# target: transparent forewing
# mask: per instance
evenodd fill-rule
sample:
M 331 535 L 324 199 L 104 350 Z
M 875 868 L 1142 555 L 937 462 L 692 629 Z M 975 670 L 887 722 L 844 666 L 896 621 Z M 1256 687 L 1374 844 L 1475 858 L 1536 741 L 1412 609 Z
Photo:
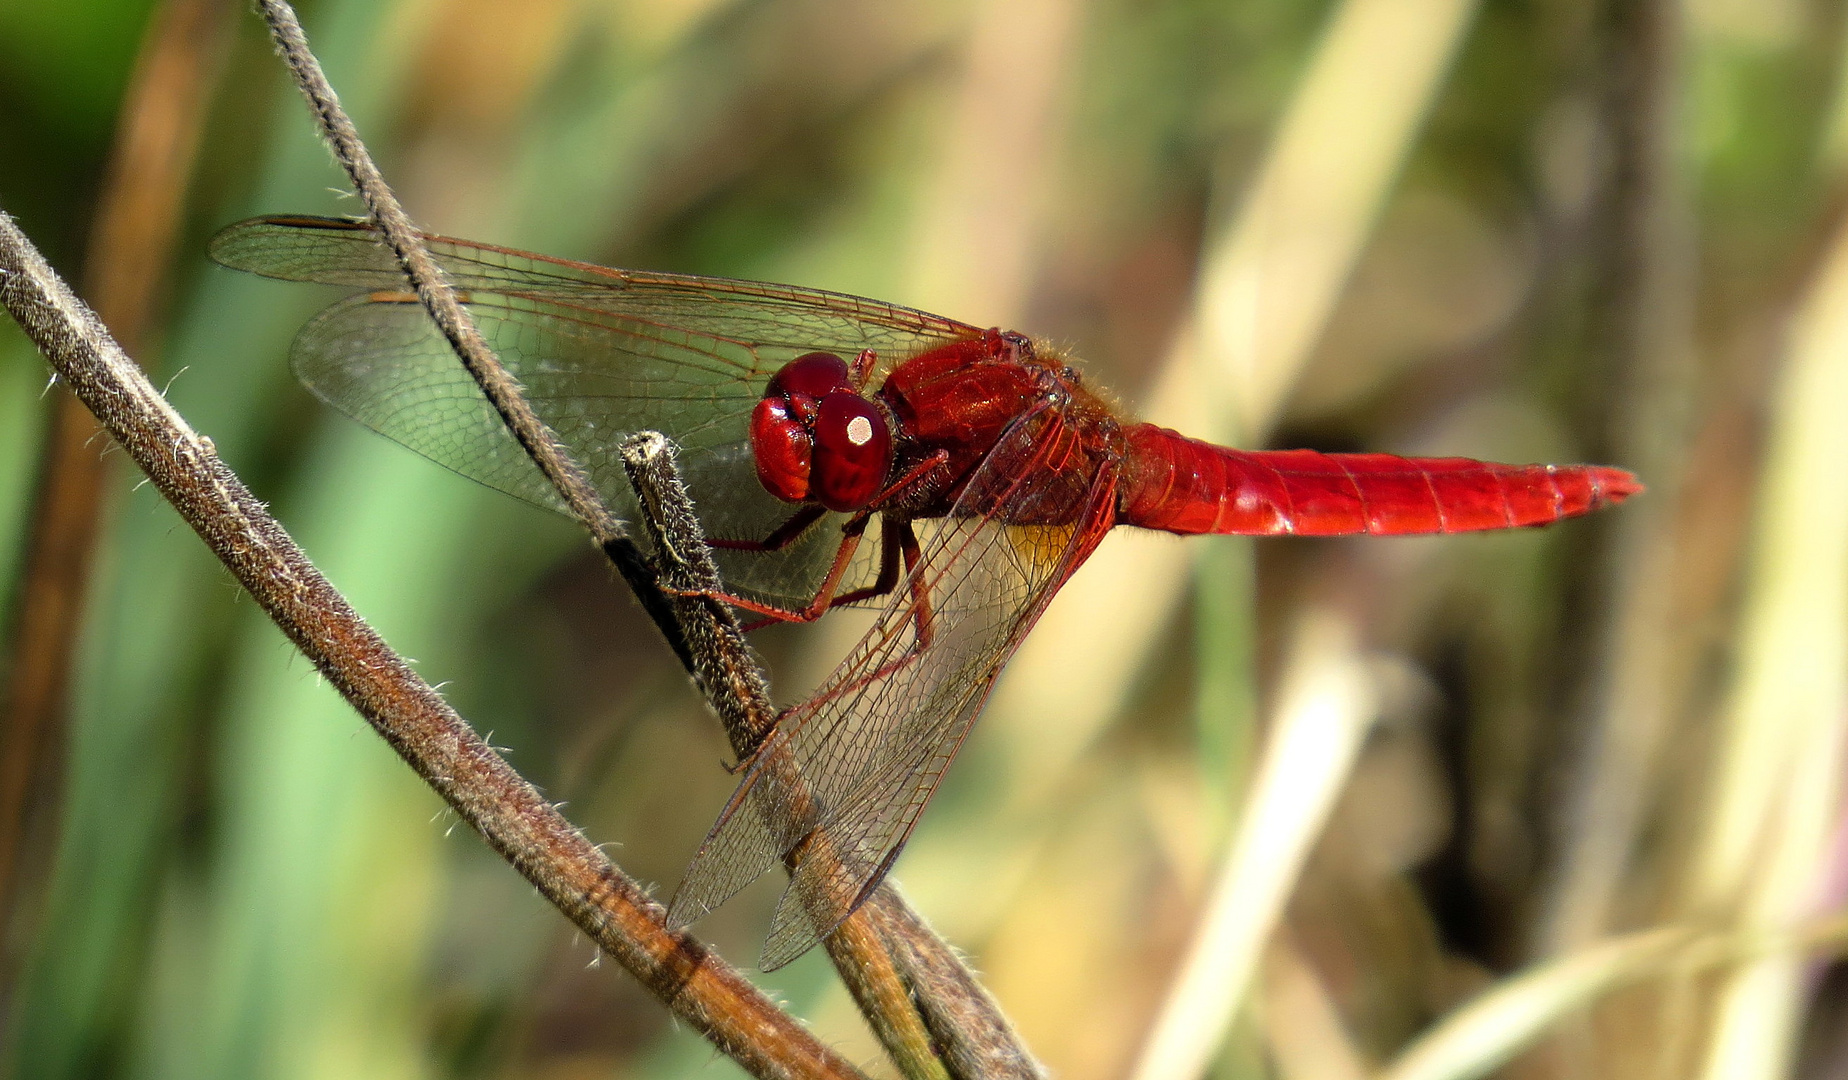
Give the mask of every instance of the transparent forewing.
M 831 351 L 849 358 L 868 347 L 879 353 L 885 366 L 931 347 L 978 333 L 978 328 L 929 313 L 841 293 L 758 282 L 614 269 L 434 235 L 425 237 L 432 255 L 455 288 L 548 298 L 568 305 L 607 312 L 731 344 L 753 358 L 760 349 L 780 352 Z M 403 290 L 407 283 L 393 256 L 369 225 L 342 219 L 270 216 L 226 227 L 211 242 L 211 255 L 223 265 L 274 278 L 378 290 Z M 744 366 L 766 374 L 761 357 Z
M 746 420 L 760 392 L 756 383 L 681 346 L 641 337 L 607 313 L 590 322 L 577 312 L 530 298 L 473 292 L 469 305 L 486 340 L 523 387 L 534 410 L 551 427 L 618 515 L 633 520 L 635 504 L 615 450 L 624 434 L 645 428 L 662 431 L 682 447 L 681 468 L 707 531 L 715 537 L 762 539 L 795 510 L 766 493 L 756 480 L 746 436 Z M 338 303 L 309 322 L 295 342 L 291 358 L 298 378 L 324 401 L 383 435 L 482 483 L 552 509 L 563 510 L 556 493 L 513 438 L 418 303 L 363 294 Z M 732 586 L 788 606 L 811 596 L 840 536 L 825 520 L 790 549 L 770 554 L 718 552 Z M 610 362 L 619 347 L 622 363 Z
M 681 467 L 709 535 L 725 539 L 763 539 L 796 509 L 771 497 L 757 481 L 747 438 L 748 416 L 770 374 L 801 353 L 826 350 L 849 358 L 870 347 L 884 366 L 975 331 L 973 327 L 906 309 L 833 293 L 746 282 L 614 270 L 433 236 L 431 250 L 464 299 L 502 362 L 522 384 L 531 403 L 620 516 L 635 511 L 616 449 L 624 435 L 643 428 L 662 431 L 682 447 Z M 405 287 L 394 259 L 368 226 L 333 219 L 273 218 L 233 225 L 213 240 L 212 255 L 224 264 L 268 276 L 373 289 L 332 306 L 310 322 L 296 341 L 292 361 L 301 380 L 325 401 L 369 427 L 473 479 L 557 511 L 560 501 L 520 448 Z M 839 541 L 839 516 L 829 516 L 791 547 L 776 553 L 718 552 L 722 571 L 732 588 L 787 607 L 809 601 Z M 864 545 L 844 588 L 859 587 L 877 572 L 872 545 Z
M 669 914 L 676 923 L 692 922 L 792 853 L 797 866 L 764 950 L 766 970 L 798 956 L 862 902 L 892 862 L 991 690 L 1000 670 L 1066 577 L 1087 557 L 1114 520 L 1114 471 L 1102 466 L 1080 500 L 1072 525 L 1025 528 L 1002 526 L 1007 507 L 1030 497 L 1046 462 L 1071 449 L 1063 416 L 1051 407 L 1018 422 L 983 462 L 948 518 L 918 522 L 923 557 L 863 639 L 812 700 L 789 711 L 752 761 L 734 799 L 690 867 Z

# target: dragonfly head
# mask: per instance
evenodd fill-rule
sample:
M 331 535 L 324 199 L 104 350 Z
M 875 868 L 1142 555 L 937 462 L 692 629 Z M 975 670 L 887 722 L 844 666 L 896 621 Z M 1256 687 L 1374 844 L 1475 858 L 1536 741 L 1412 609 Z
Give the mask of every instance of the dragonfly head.
M 893 439 L 882 410 L 852 389 L 848 366 L 838 355 L 816 352 L 796 358 L 776 373 L 767 386 L 764 397 L 753 410 L 750 428 L 751 445 L 760 482 L 772 494 L 787 502 L 816 502 L 834 511 L 854 511 L 866 507 L 880 493 L 893 459 Z

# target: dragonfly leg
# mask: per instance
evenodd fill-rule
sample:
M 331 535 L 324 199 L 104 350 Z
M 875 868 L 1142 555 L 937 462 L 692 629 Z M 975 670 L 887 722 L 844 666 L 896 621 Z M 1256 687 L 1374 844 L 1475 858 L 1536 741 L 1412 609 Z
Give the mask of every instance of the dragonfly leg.
M 907 573 L 912 577 L 913 615 L 915 642 L 913 653 L 928 647 L 933 637 L 932 610 L 928 586 L 915 571 L 921 560 L 921 550 L 914 530 L 908 521 L 903 523 L 903 530 L 900 537 Z
M 707 539 L 708 546 L 726 550 L 738 550 L 754 552 L 773 552 L 782 550 L 803 536 L 812 525 L 823 517 L 826 512 L 820 505 L 805 505 L 762 540 Z
M 872 584 L 850 592 L 833 596 L 811 617 L 818 618 L 824 611 L 891 594 L 899 582 L 901 553 L 906 574 L 914 568 L 920 557 L 918 543 L 909 522 L 894 520 L 889 515 L 883 516 L 880 541 L 880 571 Z M 777 621 L 798 621 L 767 618 L 744 626 L 749 632 Z M 819 595 L 805 612 L 818 607 L 821 603 Z
M 762 621 L 748 625 L 744 629 L 751 630 L 775 622 L 812 622 L 837 603 L 836 592 L 871 519 L 871 513 L 864 511 L 851 518 L 842 528 L 843 538 L 828 572 L 811 601 L 802 608 L 785 608 L 720 591 L 676 592 L 664 589 L 669 595 L 698 596 L 728 604 L 741 610 L 766 617 Z
M 897 585 L 899 578 L 901 528 L 908 529 L 908 524 L 895 521 L 889 516 L 883 516 L 880 542 L 880 570 L 874 582 L 870 585 L 833 598 L 829 606 L 842 606 L 889 594 Z
M 866 509 L 855 514 L 842 527 L 843 538 L 829 571 L 811 601 L 801 608 L 785 608 L 722 592 L 706 592 L 698 594 L 764 618 L 744 625 L 747 632 L 778 622 L 812 622 L 832 608 L 889 594 L 897 587 L 901 552 L 907 573 L 916 566 L 920 555 L 917 540 L 909 521 L 894 521 L 891 514 L 882 515 L 880 570 L 873 584 L 838 596 L 836 591 L 869 523 L 873 510 L 948 461 L 947 451 L 939 451 L 912 468 L 884 490 Z M 778 551 L 797 540 L 827 512 L 820 505 L 809 505 L 796 512 L 762 541 L 734 540 L 708 540 L 709 545 L 723 549 L 762 552 Z M 928 641 L 928 597 L 922 597 L 914 607 L 920 641 Z
M 885 678 L 911 662 L 929 646 L 934 638 L 933 609 L 928 584 L 922 575 L 916 572 L 921 559 L 921 549 L 911 522 L 907 520 L 896 523 L 896 539 L 903 556 L 912 600 L 910 616 L 907 621 L 913 625 L 913 644 L 901 654 L 880 667 L 870 678 Z
M 882 491 L 869 505 L 875 507 L 884 506 L 904 490 L 949 461 L 949 453 L 945 450 L 939 450 L 912 468 Z
M 787 716 L 811 711 L 825 702 L 857 691 L 865 686 L 888 677 L 919 658 L 934 638 L 934 619 L 928 584 L 917 571 L 921 558 L 921 549 L 910 520 L 888 523 L 889 533 L 881 539 L 889 551 L 895 548 L 902 553 L 912 598 L 911 613 L 898 627 L 908 624 L 914 626 L 912 643 L 898 655 L 888 660 L 873 671 L 826 691 L 787 711 L 779 721 L 779 727 Z

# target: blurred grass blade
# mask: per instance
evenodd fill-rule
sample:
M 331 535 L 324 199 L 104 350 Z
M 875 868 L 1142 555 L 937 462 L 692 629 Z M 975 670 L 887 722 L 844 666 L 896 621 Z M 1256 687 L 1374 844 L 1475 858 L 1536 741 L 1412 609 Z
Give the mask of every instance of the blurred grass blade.
M 1514 1057 L 1559 1020 L 1597 1003 L 1600 998 L 1637 981 L 1671 974 L 1691 976 L 1709 968 L 1742 960 L 1797 959 L 1807 950 L 1840 951 L 1848 941 L 1848 915 L 1839 912 L 1796 927 L 1764 932 L 1702 934 L 1690 926 L 1664 926 L 1612 939 L 1540 965 L 1500 983 L 1452 1013 L 1402 1051 L 1376 1080 L 1465 1080 L 1486 1075 Z
M 1475 12 L 1474 0 L 1346 0 L 1335 12 L 1269 151 L 1226 236 L 1216 237 L 1204 260 L 1191 324 L 1144 409 L 1148 418 L 1197 436 L 1259 445 L 1278 418 L 1298 375 L 1325 327 L 1424 123 Z
M 1234 1019 L 1266 943 L 1295 884 L 1297 874 L 1341 790 L 1376 710 L 1369 676 L 1352 638 L 1352 628 L 1338 614 L 1310 609 L 1295 632 L 1283 686 L 1246 807 L 1183 962 L 1133 1075 L 1140 1080 L 1183 1080 L 1201 1075 Z
M 1709 829 L 1694 859 L 1685 910 L 1705 916 L 1731 915 L 1747 928 L 1787 926 L 1814 905 L 1829 858 L 1828 841 L 1839 820 L 1843 739 L 1848 717 L 1848 490 L 1841 464 L 1848 459 L 1848 400 L 1848 225 L 1837 232 L 1822 268 L 1792 323 L 1785 366 L 1773 408 L 1756 513 L 1736 673 L 1721 720 Z M 1787 1074 L 1802 990 L 1798 960 L 1779 956 L 1738 973 L 1722 988 L 1704 1075 L 1717 1080 L 1780 1076 Z
M 145 366 L 159 301 L 164 299 L 208 101 L 225 57 L 230 6 L 220 0 L 168 0 L 157 8 L 146 32 L 125 102 L 86 258 L 84 295 L 126 350 Z M 5 713 L 6 738 L 0 748 L 0 926 L 11 925 L 18 839 L 32 801 L 49 805 L 64 763 L 46 750 L 61 747 L 69 685 L 102 510 L 107 466 L 101 451 L 100 426 L 75 396 L 61 389 L 44 446 L 18 623 L 13 627 Z
M 1345 1029 L 1344 1020 L 1324 980 L 1289 932 L 1278 933 L 1265 957 L 1262 990 L 1265 1041 L 1283 1080 L 1362 1080 L 1370 1071 Z
M 1569 1013 L 1589 1005 L 1616 985 L 1657 972 L 1661 963 L 1694 940 L 1691 932 L 1681 927 L 1665 927 L 1617 939 L 1542 965 L 1520 976 L 1503 981 L 1464 1008 L 1454 1012 L 1410 1046 L 1381 1074 L 1378 1080 L 1458 1080 L 1485 1075 L 1515 1055 L 1548 1026 Z
M 1686 48 L 1681 0 L 1649 0 L 1613 7 L 1608 23 L 1601 125 L 1610 133 L 1611 177 L 1602 218 L 1610 224 L 1591 245 L 1600 287 L 1588 308 L 1586 397 L 1573 411 L 1598 421 L 1581 423 L 1592 456 L 1615 460 L 1647 480 L 1649 494 L 1595 529 L 1577 554 L 1587 565 L 1589 586 L 1607 594 L 1575 632 L 1600 643 L 1576 677 L 1590 701 L 1576 777 L 1565 789 L 1561 862 L 1539 939 L 1542 956 L 1595 941 L 1611 930 L 1611 912 L 1664 786 L 1665 742 L 1675 730 L 1676 704 L 1687 695 L 1685 598 L 1679 586 L 1687 538 L 1676 526 L 1682 509 L 1682 484 L 1692 472 L 1688 430 L 1697 377 L 1694 316 L 1698 281 L 1687 133 L 1681 99 Z
M 1190 327 L 1170 355 L 1144 412 L 1147 418 L 1207 439 L 1233 435 L 1261 442 L 1323 327 L 1414 142 L 1475 10 L 1474 0 L 1348 0 L 1335 10 L 1255 180 L 1227 229 L 1207 237 Z M 1120 707 L 1143 658 L 1184 593 L 1199 546 L 1167 543 L 1136 535 L 1112 536 L 1064 590 L 1018 655 L 997 691 L 997 710 L 1031 710 L 1061 717 L 1057 730 L 1035 731 L 1032 752 L 1018 755 L 1033 766 L 1017 783 L 1016 799 L 1029 805 L 1040 798 Z
M 82 658 L 72 687 L 70 761 L 63 830 L 46 898 L 44 921 L 16 996 L 6 1052 L 18 1076 L 54 1078 L 96 1075 L 103 1054 L 132 1043 L 144 953 L 161 906 L 155 902 L 179 840 L 188 784 L 199 782 L 198 744 L 211 719 L 210 699 L 237 609 L 220 566 L 147 487 L 125 496 L 95 587 L 97 599 L 86 617 Z M 260 360 L 280 356 L 293 327 L 255 297 L 261 284 L 210 274 L 184 302 L 166 334 L 169 367 L 187 373 L 172 383 L 167 397 L 199 430 L 209 432 L 221 455 L 241 466 L 257 457 L 278 426 L 276 392 L 287 385 L 279 365 Z M 279 95 L 266 120 L 278 135 L 252 199 L 265 207 L 311 204 L 332 177 L 325 150 L 300 123 L 300 103 Z M 321 11 L 342 41 L 333 49 L 370 77 L 390 65 L 370 63 L 362 42 L 376 42 L 380 5 L 331 3 Z M 376 80 L 357 75 L 346 86 L 348 105 L 370 105 Z
M 1080 13 L 1080 0 L 1018 0 L 1014 3 L 978 6 L 969 35 L 953 120 L 942 140 L 941 165 L 929 180 L 910 255 L 907 302 L 981 325 L 1019 326 L 1029 283 L 1039 216 L 1063 131 L 1055 120 L 1074 68 L 1071 46 Z M 994 168 L 997 147 L 1005 147 L 1010 166 Z

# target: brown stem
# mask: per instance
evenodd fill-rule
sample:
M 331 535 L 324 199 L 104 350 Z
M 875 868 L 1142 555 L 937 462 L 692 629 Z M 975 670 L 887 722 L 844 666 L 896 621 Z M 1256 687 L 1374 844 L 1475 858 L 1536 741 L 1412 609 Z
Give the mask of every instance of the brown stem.
M 674 445 L 662 434 L 646 430 L 627 437 L 620 448 L 625 470 L 637 495 L 642 524 L 659 556 L 655 572 L 671 598 L 676 620 L 682 623 L 695 655 L 694 675 L 718 714 L 734 753 L 742 760 L 749 757 L 776 725 L 777 713 L 768 699 L 768 683 L 731 608 L 710 596 L 723 588 L 689 495 L 678 475 Z
M 450 288 L 441 278 L 420 239 L 387 187 L 321 71 L 286 0 L 259 0 L 259 7 L 335 153 L 345 167 L 433 319 L 517 439 L 625 577 L 683 661 L 701 681 L 741 755 L 753 747 L 776 722 L 763 675 L 728 608 L 709 600 L 689 605 L 663 596 L 653 572 L 575 463 L 527 403 L 518 384 L 495 359 Z M 889 956 L 862 954 L 878 937 L 862 928 L 840 940 L 860 943 L 835 961 L 881 1038 L 910 1076 L 943 1075 L 931 1048 L 933 1034 L 909 1003 L 910 994 L 894 975 L 881 980 L 878 973 L 895 971 Z M 934 956 L 938 967 L 961 968 L 951 951 L 902 905 L 881 900 L 894 933 L 910 933 L 920 938 L 905 954 Z M 1006 1054 L 996 1055 L 971 1046 L 954 1055 L 957 1061 L 1030 1060 L 990 1000 L 978 993 L 976 1003 L 994 1014 L 989 1023 L 971 1028 L 986 1037 L 1000 1031 L 1011 1039 Z M 970 1011 L 968 1004 L 941 1012 L 946 1017 Z M 969 1076 L 1010 1075 L 983 1070 Z M 706 554 L 702 539 L 692 546 Z
M 582 469 L 543 420 L 532 410 L 519 383 L 496 358 L 452 288 L 443 277 L 423 241 L 380 173 L 315 57 L 292 7 L 284 0 L 259 0 L 258 6 L 284 60 L 313 111 L 332 152 L 347 171 L 372 218 L 435 324 L 517 441 L 621 573 L 684 664 L 690 666 L 690 655 L 641 554 L 633 547 L 622 524 L 607 507 Z
M 1043 1080 L 1049 1074 L 1033 1056 L 998 1004 L 954 950 L 938 937 L 888 882 L 875 891 L 863 908 L 884 940 L 920 1014 L 952 1076 L 960 1078 L 1007 1078 L 1011 1080 Z
M 434 790 L 578 927 L 712 1043 L 757 1077 L 854 1077 L 860 1075 L 691 936 L 666 929 L 661 908 L 506 763 L 365 623 L 217 456 L 210 442 L 192 431 L 112 339 L 95 315 L 74 296 L 7 216 L 0 211 L 0 300 L 58 372 L 173 506 L 320 672 Z
M 864 904 L 823 941 L 835 966 L 870 1024 L 907 1077 L 1041 1077 L 1043 1073 L 996 1004 L 950 948 L 912 911 L 889 883 L 883 883 Z M 690 499 L 676 472 L 672 444 L 656 432 L 632 435 L 622 446 L 623 461 L 642 508 L 642 523 L 661 558 L 658 569 L 693 651 L 695 673 L 741 761 L 755 752 L 774 726 L 778 715 L 768 700 L 767 682 L 730 607 L 708 598 L 722 586 Z M 804 848 L 806 858 L 831 858 L 825 844 Z M 794 775 L 786 785 L 799 792 L 802 779 Z

